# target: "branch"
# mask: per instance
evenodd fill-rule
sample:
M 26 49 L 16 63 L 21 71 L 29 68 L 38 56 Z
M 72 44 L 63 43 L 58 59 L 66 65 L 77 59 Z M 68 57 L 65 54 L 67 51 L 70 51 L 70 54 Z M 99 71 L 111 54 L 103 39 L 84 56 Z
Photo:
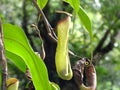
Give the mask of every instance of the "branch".
M 100 52 L 104 55 L 105 54 L 112 50 L 114 48 L 115 38 L 118 33 L 118 30 L 115 30 L 113 34 L 112 34 L 110 38 L 111 38 L 108 44 L 103 48 L 102 48 Z
M 6 84 L 7 76 L 7 62 L 5 57 L 4 50 L 3 38 L 2 27 L 2 23 L 0 18 L 0 61 L 1 59 L 0 63 L 1 61 L 2 71 L 2 83 L 1 90 L 7 90 Z
M 39 7 L 37 4 L 38 3 L 34 0 L 32 0 L 33 3 L 37 9 L 39 13 L 40 14 L 41 14 L 43 20 L 48 34 L 53 41 L 56 42 L 57 41 L 55 37 L 54 38 L 52 32 L 53 34 L 53 30 L 46 17 L 43 12 Z
M 47 33 L 50 39 L 51 40 L 56 43 L 57 43 L 57 38 L 53 30 L 53 29 L 49 23 L 46 17 L 43 12 L 39 7 L 37 4 L 36 0 L 32 0 L 32 1 L 37 9 L 38 11 L 41 15 L 46 27 Z M 69 50 L 69 54 L 76 57 L 81 57 L 79 56 L 74 54 L 73 52 Z
M 96 48 L 93 53 L 94 57 L 95 55 L 96 54 L 98 53 L 96 52 L 100 52 L 103 45 L 108 36 L 110 32 L 109 28 L 105 33 L 101 40 L 99 42 Z
M 97 51 L 94 55 L 93 64 L 94 64 L 103 56 L 109 52 L 113 50 L 115 41 L 115 38 L 118 33 L 118 30 L 115 30 L 113 34 L 110 36 L 110 40 L 108 44 L 104 47 L 103 46 L 102 48 L 103 44 L 99 50 L 97 50 Z M 104 42 L 105 42 L 105 41 L 104 40 Z
M 116 18 L 109 26 L 109 28 L 105 33 L 103 37 L 102 37 L 95 50 L 93 52 L 94 57 L 96 55 L 101 51 L 105 41 L 110 33 L 110 30 L 116 28 L 114 26 L 119 20 L 119 18 Z M 113 36 L 114 36 L 114 35 L 113 34 Z

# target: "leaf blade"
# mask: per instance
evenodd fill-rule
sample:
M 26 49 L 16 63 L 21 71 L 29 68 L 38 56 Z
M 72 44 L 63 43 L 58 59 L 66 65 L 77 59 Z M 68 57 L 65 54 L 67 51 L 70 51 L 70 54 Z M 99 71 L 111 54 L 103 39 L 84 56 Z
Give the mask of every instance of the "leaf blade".
M 23 59 L 30 70 L 31 75 L 33 80 L 33 82 L 35 86 L 36 90 L 50 90 L 50 86 L 48 78 L 47 70 L 44 64 L 40 58 L 35 54 L 30 46 L 24 33 L 22 29 L 14 25 L 8 24 L 3 24 L 3 30 L 4 38 L 5 50 L 9 50 L 8 51 L 13 53 L 19 56 Z
M 80 1 L 81 0 L 63 0 L 66 2 L 70 4 L 77 13 L 79 11 Z
M 92 26 L 91 21 L 87 14 L 86 13 L 82 8 L 83 7 L 80 7 L 78 13 L 79 18 L 82 23 L 87 31 L 89 32 L 91 43 L 93 38 L 92 30 Z
M 63 0 L 68 3 L 69 3 L 78 15 L 80 20 L 85 28 L 89 33 L 91 42 L 92 43 L 93 36 L 92 33 L 92 25 L 90 19 L 84 10 L 84 8 L 83 10 L 81 6 L 80 8 L 80 0 L 73 0 L 75 1 L 71 0 Z
M 26 71 L 26 65 L 22 58 L 19 56 L 13 53 L 6 50 L 5 53 L 6 57 L 10 59 L 21 71 L 25 73 Z M 14 56 L 14 57 L 13 58 L 13 56 Z M 22 66 L 22 67 L 21 68 L 21 66 Z
M 37 5 L 38 3 L 39 8 L 43 9 L 47 3 L 49 1 L 47 0 L 37 0 Z

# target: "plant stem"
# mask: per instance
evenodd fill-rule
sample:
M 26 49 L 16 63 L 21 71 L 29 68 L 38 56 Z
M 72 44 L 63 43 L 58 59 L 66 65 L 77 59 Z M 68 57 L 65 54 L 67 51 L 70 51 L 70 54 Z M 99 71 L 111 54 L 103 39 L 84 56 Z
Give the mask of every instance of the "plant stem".
M 48 34 L 51 34 L 51 30 L 49 29 L 53 29 L 52 28 L 47 19 L 43 12 L 39 7 L 36 1 L 37 0 L 32 0 L 32 1 L 34 4 L 36 8 L 41 15 L 46 27 Z
M 7 90 L 6 84 L 7 76 L 7 63 L 4 52 L 4 47 L 3 38 L 2 27 L 2 23 L 0 18 L 0 60 L 2 68 L 2 81 L 1 90 Z

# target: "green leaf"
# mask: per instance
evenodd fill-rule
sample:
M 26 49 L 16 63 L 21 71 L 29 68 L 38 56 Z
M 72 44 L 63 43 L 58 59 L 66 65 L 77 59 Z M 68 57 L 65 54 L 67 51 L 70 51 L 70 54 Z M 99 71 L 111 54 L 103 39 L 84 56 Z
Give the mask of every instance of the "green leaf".
M 38 3 L 39 8 L 43 9 L 47 3 L 49 1 L 47 0 L 37 0 L 37 5 Z
M 93 35 L 92 32 L 92 25 L 90 19 L 86 13 L 82 8 L 83 7 L 80 7 L 78 13 L 79 18 L 82 23 L 87 31 L 88 31 L 90 36 L 91 42 L 92 42 Z
M 13 53 L 6 50 L 5 53 L 6 57 L 10 59 L 21 71 L 25 73 L 26 71 L 26 64 L 25 63 L 21 57 Z
M 24 33 L 22 29 L 17 26 L 9 24 L 3 24 L 3 28 L 4 40 L 5 50 L 10 52 L 14 53 L 13 55 L 14 57 L 14 54 L 22 58 L 28 67 L 30 71 L 32 77 L 33 83 L 35 87 L 35 90 L 51 90 L 51 87 L 48 79 L 48 75 L 47 70 L 45 65 L 39 56 L 35 54 L 31 47 L 30 46 Z
M 81 0 L 63 0 L 66 2 L 70 4 L 77 13 L 79 11 L 80 1 Z
M 80 0 L 63 0 L 66 2 L 70 4 L 78 15 L 80 19 L 80 20 L 84 26 L 85 28 L 89 33 L 91 41 L 92 42 L 93 35 L 92 34 L 92 25 L 90 20 L 88 16 L 84 10 L 83 10 L 81 6 L 80 8 Z

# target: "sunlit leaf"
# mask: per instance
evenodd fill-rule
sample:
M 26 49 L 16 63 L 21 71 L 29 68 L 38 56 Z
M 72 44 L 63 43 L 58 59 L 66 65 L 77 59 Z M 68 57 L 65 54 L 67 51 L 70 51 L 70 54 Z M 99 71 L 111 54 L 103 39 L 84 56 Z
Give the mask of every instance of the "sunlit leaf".
M 81 6 L 80 8 L 80 0 L 63 0 L 66 2 L 70 4 L 76 12 L 77 14 L 78 12 L 78 15 L 80 19 L 80 20 L 85 28 L 89 33 L 91 40 L 92 43 L 92 36 L 93 38 L 92 31 L 92 27 L 91 22 L 88 16 L 84 10 L 83 10 Z
M 83 7 L 80 7 L 78 13 L 79 18 L 82 23 L 87 31 L 88 31 L 90 36 L 92 42 L 92 36 L 93 38 L 92 31 L 92 25 L 90 19 L 86 13 L 82 8 Z
M 63 0 L 68 3 L 73 7 L 76 12 L 78 12 L 80 4 L 80 0 Z
M 49 1 L 47 0 L 37 0 L 37 5 L 38 3 L 39 8 L 43 9 L 47 3 Z
M 13 53 L 6 50 L 5 54 L 7 58 L 8 58 L 19 68 L 22 72 L 26 72 L 26 65 L 22 58 L 19 56 Z
M 36 90 L 51 90 L 51 87 L 49 83 L 47 70 L 45 65 L 41 59 L 40 59 L 38 55 L 36 55 L 30 46 L 24 33 L 22 29 L 17 26 L 9 24 L 3 24 L 3 30 L 4 38 L 5 50 L 6 50 L 15 54 L 16 55 L 17 55 L 22 58 L 30 70 L 30 71 L 34 85 Z M 11 57 L 10 59 L 12 59 Z

